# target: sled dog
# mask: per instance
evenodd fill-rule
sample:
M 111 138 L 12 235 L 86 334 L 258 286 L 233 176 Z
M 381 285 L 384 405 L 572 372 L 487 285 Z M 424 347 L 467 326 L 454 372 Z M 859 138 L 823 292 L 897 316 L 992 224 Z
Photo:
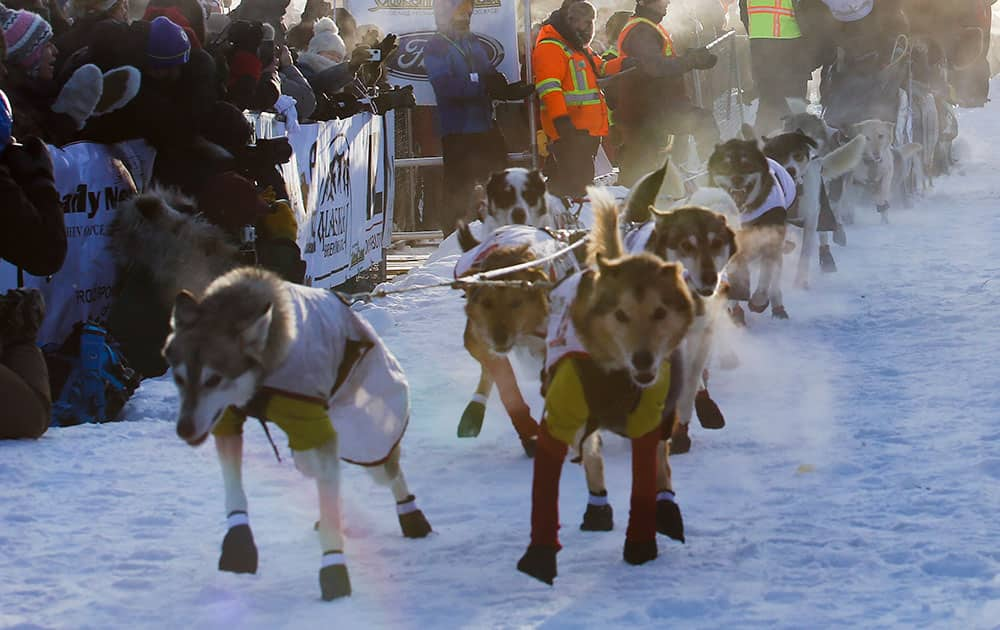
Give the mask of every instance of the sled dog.
M 408 384 L 398 363 L 369 324 L 331 292 L 284 282 L 272 273 L 255 268 L 238 268 L 214 280 L 199 299 L 185 290 L 176 296 L 171 321 L 171 332 L 162 351 L 172 370 L 180 401 L 176 432 L 190 446 L 198 446 L 213 434 L 223 474 L 229 528 L 222 545 L 219 570 L 256 573 L 257 551 L 250 528 L 241 476 L 242 428 L 248 415 L 275 423 L 287 433 L 296 468 L 304 475 L 315 479 L 319 493 L 319 538 L 323 552 L 319 580 L 324 601 L 351 594 L 340 526 L 340 459 L 369 467 L 378 483 L 391 487 L 404 536 L 424 537 L 432 530 L 409 490 L 400 466 L 400 445 L 409 417 Z
M 630 564 L 642 564 L 657 557 L 656 533 L 659 529 L 683 539 L 680 510 L 674 502 L 667 453 L 657 446 L 675 418 L 674 408 L 683 373 L 676 352 L 693 319 L 693 304 L 678 263 L 668 263 L 651 254 L 623 255 L 616 202 L 604 190 L 588 189 L 594 210 L 589 256 L 594 265 L 566 279 L 550 293 L 551 311 L 546 338 L 546 365 L 543 386 L 545 410 L 535 455 L 532 493 L 531 542 L 517 569 L 551 585 L 557 574 L 559 478 L 568 446 L 603 428 L 631 438 L 633 471 L 630 511 L 623 556 Z M 587 510 L 608 508 L 602 467 L 586 471 L 591 498 Z
M 473 286 L 465 290 L 467 320 L 463 340 L 468 353 L 480 363 L 480 379 L 473 398 L 463 414 L 458 430 L 458 437 L 477 437 L 483 422 L 486 403 L 495 381 L 504 406 L 527 454 L 532 457 L 537 437 L 537 424 L 522 396 L 508 358 L 514 351 L 540 370 L 545 357 L 545 331 L 549 311 L 548 288 L 540 286 Z M 568 245 L 544 230 L 522 225 L 502 226 L 479 242 L 466 225 L 459 223 L 458 239 L 464 253 L 454 268 L 456 278 L 531 262 L 555 253 Z M 580 267 L 572 251 L 538 266 L 506 275 L 497 279 L 530 283 L 555 283 L 577 271 Z
M 801 229 L 800 252 L 795 280 L 796 286 L 807 287 L 809 278 L 809 265 L 818 232 L 820 237 L 819 257 L 821 269 L 826 272 L 836 271 L 836 265 L 829 246 L 830 233 L 843 229 L 827 194 L 826 182 L 840 177 L 853 171 L 861 161 L 866 140 L 861 135 L 821 156 L 819 152 L 820 143 L 800 130 L 796 130 L 765 138 L 763 150 L 766 156 L 782 165 L 796 184 L 796 202 L 790 209 L 786 223 Z
M 756 141 L 733 139 L 716 146 L 708 161 L 709 185 L 723 189 L 731 196 L 739 211 L 740 227 L 737 234 L 739 251 L 730 266 L 731 300 L 747 300 L 750 310 L 761 313 L 770 303 L 773 317 L 780 319 L 789 318 L 782 301 L 781 282 L 787 211 L 796 200 L 795 183 L 782 166 L 766 157 Z M 750 292 L 750 264 L 758 260 L 760 269 L 756 291 Z M 736 304 L 734 310 L 738 322 L 741 318 L 742 309 Z
M 857 195 L 857 188 L 871 190 L 879 214 L 883 223 L 888 223 L 888 213 L 894 188 L 899 188 L 901 178 L 912 170 L 914 158 L 921 150 L 921 144 L 911 143 L 895 148 L 895 123 L 879 120 L 867 120 L 851 126 L 852 135 L 864 136 L 866 140 L 864 155 L 860 163 L 855 169 L 852 176 L 852 187 Z
M 545 181 L 540 171 L 514 167 L 492 175 L 485 188 L 485 205 L 482 211 L 483 235 L 486 236 L 503 225 L 527 225 L 541 228 L 562 229 L 570 227 L 571 217 L 560 200 L 548 192 Z
M 625 210 L 628 221 L 642 224 L 625 235 L 625 249 L 631 253 L 646 252 L 654 254 L 667 261 L 683 265 L 685 280 L 693 300 L 694 316 L 683 343 L 683 384 L 677 404 L 678 419 L 670 437 L 670 454 L 686 453 L 691 445 L 688 428 L 695 410 L 703 427 L 720 430 L 725 424 L 724 415 L 709 395 L 703 376 L 711 349 L 716 316 L 724 309 L 727 292 L 724 269 L 738 250 L 735 232 L 728 226 L 726 216 L 703 207 L 691 206 L 675 207 L 668 211 L 660 211 L 647 202 L 656 196 L 643 193 L 648 181 L 655 185 L 656 172 L 642 178 L 634 188 Z

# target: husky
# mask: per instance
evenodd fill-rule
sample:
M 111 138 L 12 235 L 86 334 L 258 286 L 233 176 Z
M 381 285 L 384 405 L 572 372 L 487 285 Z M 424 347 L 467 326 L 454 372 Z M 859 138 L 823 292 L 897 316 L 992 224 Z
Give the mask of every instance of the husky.
M 683 386 L 677 405 L 678 418 L 670 437 L 670 454 L 678 454 L 690 451 L 689 423 L 695 411 L 703 427 L 710 429 L 722 429 L 725 425 L 724 415 L 708 392 L 706 381 L 706 367 L 711 350 L 716 316 L 724 309 L 727 293 L 724 269 L 738 250 L 735 233 L 730 227 L 725 215 L 700 206 L 682 206 L 663 211 L 657 209 L 648 201 L 656 197 L 658 171 L 640 178 L 626 204 L 625 213 L 627 221 L 640 226 L 625 234 L 625 247 L 631 253 L 646 252 L 654 254 L 667 261 L 680 263 L 684 269 L 684 276 L 694 304 L 694 318 L 683 342 Z M 705 191 L 717 191 L 733 204 L 729 196 L 719 189 L 699 189 Z
M 895 148 L 896 140 L 896 126 L 892 122 L 871 119 L 852 125 L 850 130 L 854 136 L 865 136 L 866 142 L 863 159 L 853 172 L 852 179 L 853 189 L 859 188 L 871 190 L 882 224 L 888 223 L 888 213 L 894 188 L 900 188 L 900 181 L 912 171 L 914 156 L 921 151 L 921 144 L 911 143 Z
M 657 558 L 656 532 L 666 530 L 683 539 L 681 513 L 674 500 L 667 450 L 658 448 L 676 416 L 674 409 L 683 376 L 677 351 L 694 318 L 694 305 L 678 264 L 668 263 L 651 254 L 625 255 L 618 226 L 618 208 L 613 198 L 605 191 L 589 188 L 595 218 L 587 257 L 594 265 L 566 279 L 550 292 L 551 309 L 546 338 L 546 365 L 543 386 L 545 413 L 539 432 L 532 487 L 531 543 L 517 565 L 518 570 L 551 585 L 557 574 L 558 487 L 563 462 L 570 443 L 578 443 L 598 429 L 612 430 L 631 439 L 633 470 L 631 503 L 623 557 L 629 564 L 641 564 Z M 599 465 L 590 467 L 584 458 L 592 506 L 609 508 L 600 457 L 589 459 Z
M 780 164 L 767 158 L 756 141 L 733 139 L 717 146 L 708 161 L 709 186 L 722 188 L 731 196 L 739 211 L 740 228 L 737 235 L 739 251 L 730 267 L 730 300 L 747 300 L 749 309 L 760 314 L 771 304 L 772 316 L 778 319 L 788 319 L 788 314 L 783 304 L 781 282 L 787 212 L 796 200 L 796 187 L 791 177 Z M 760 271 L 756 290 L 750 294 L 750 264 L 760 260 Z M 742 319 L 742 309 L 737 303 L 732 310 L 737 323 Z
M 481 207 L 481 217 L 484 237 L 503 225 L 527 225 L 539 228 L 562 229 L 571 227 L 572 219 L 562 202 L 555 196 L 547 192 L 546 183 L 540 171 L 516 167 L 492 174 L 485 188 L 485 202 Z
M 464 412 L 458 428 L 458 437 L 476 437 L 480 432 L 485 413 L 485 405 L 495 381 L 506 410 L 528 456 L 533 456 L 537 432 L 537 424 L 522 396 L 508 357 L 514 351 L 539 371 L 544 360 L 546 324 L 549 312 L 548 289 L 542 286 L 475 286 L 465 290 L 467 322 L 463 338 L 467 352 L 480 363 L 480 380 L 472 400 Z M 479 273 L 526 263 L 554 254 L 567 246 L 547 231 L 523 225 L 502 226 L 481 241 L 476 240 L 467 226 L 460 222 L 457 238 L 464 253 L 455 266 L 455 277 L 460 278 Z M 539 266 L 506 275 L 499 279 L 529 283 L 555 283 L 579 270 L 579 264 L 571 251 Z
M 809 272 L 809 263 L 815 241 L 814 236 L 818 231 L 820 236 L 819 257 L 821 270 L 828 273 L 836 272 L 836 264 L 829 246 L 830 234 L 843 229 L 830 202 L 825 182 L 838 178 L 854 170 L 861 161 L 866 140 L 861 135 L 823 155 L 819 153 L 819 142 L 798 129 L 792 132 L 783 133 L 764 139 L 763 151 L 767 157 L 781 164 L 792 178 L 796 186 L 796 202 L 790 210 L 786 222 L 802 230 L 799 261 L 795 281 L 796 286 L 804 288 L 808 286 Z
M 273 273 L 244 266 L 213 280 L 200 299 L 186 290 L 176 296 L 163 355 L 171 366 L 180 401 L 176 432 L 187 444 L 197 447 L 213 435 L 223 474 L 228 527 L 219 562 L 220 571 L 256 573 L 257 551 L 249 525 L 246 497 L 241 482 L 242 426 L 248 416 L 274 422 L 287 433 L 297 470 L 317 483 L 320 504 L 319 537 L 323 553 L 319 575 L 322 597 L 326 601 L 351 594 L 340 526 L 340 459 L 368 467 L 378 483 L 391 487 L 404 537 L 424 538 L 432 530 L 408 488 L 400 464 L 400 445 L 409 417 L 408 386 L 399 364 L 370 326 L 331 292 L 284 282 Z

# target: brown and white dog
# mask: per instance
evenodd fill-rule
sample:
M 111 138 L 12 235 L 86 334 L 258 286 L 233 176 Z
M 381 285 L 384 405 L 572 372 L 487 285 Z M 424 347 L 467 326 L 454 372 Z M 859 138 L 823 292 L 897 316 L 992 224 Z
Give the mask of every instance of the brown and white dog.
M 568 278 L 550 292 L 551 314 L 546 338 L 545 409 L 535 456 L 532 495 L 531 542 L 517 569 L 551 585 L 556 575 L 556 554 L 559 549 L 558 487 L 567 447 L 600 429 L 611 430 L 631 439 L 633 480 L 624 558 L 630 564 L 642 564 L 657 557 L 656 531 L 683 539 L 681 512 L 674 503 L 667 451 L 659 445 L 675 417 L 674 406 L 684 376 L 675 355 L 694 317 L 691 297 L 678 265 L 649 254 L 625 255 L 618 227 L 618 208 L 612 196 L 592 187 L 589 191 L 595 218 L 590 244 L 594 266 Z M 601 499 L 608 509 L 602 469 L 587 468 L 587 479 L 592 498 Z
M 780 164 L 766 157 L 757 141 L 733 139 L 717 146 L 708 161 L 709 185 L 723 189 L 731 196 L 739 211 L 740 227 L 738 231 L 739 251 L 730 266 L 731 300 L 747 300 L 750 310 L 761 313 L 770 305 L 773 318 L 787 319 L 788 315 L 783 303 L 781 283 L 787 211 L 796 200 L 796 189 L 794 181 Z M 759 262 L 759 275 L 756 289 L 750 293 L 750 266 Z M 742 318 L 742 308 L 737 304 L 732 308 L 738 322 Z
M 467 321 L 463 339 L 466 349 L 481 365 L 480 379 L 472 400 L 465 410 L 458 427 L 458 437 L 477 437 L 484 421 L 486 403 L 495 382 L 504 406 L 527 454 L 532 457 L 537 436 L 537 424 L 523 398 L 508 357 L 515 351 L 539 373 L 545 357 L 545 333 L 549 311 L 548 288 L 537 286 L 501 286 L 473 286 L 465 290 Z M 476 240 L 467 226 L 460 223 L 457 237 L 464 253 L 455 267 L 455 277 L 459 278 L 534 261 L 565 248 L 566 244 L 543 230 L 523 225 L 503 226 L 486 236 L 482 242 Z M 500 280 L 517 281 L 528 283 L 555 283 L 578 270 L 578 262 L 571 251 L 544 264 L 503 276 Z
M 709 395 L 703 376 L 711 350 L 716 317 L 724 310 L 727 294 L 724 272 L 730 260 L 737 252 L 736 236 L 724 215 L 704 207 L 684 206 L 665 211 L 656 210 L 648 201 L 655 197 L 657 171 L 641 179 L 634 188 L 626 206 L 625 215 L 628 221 L 642 224 L 625 235 L 626 249 L 633 254 L 642 251 L 654 254 L 669 262 L 681 263 L 684 269 L 684 277 L 693 300 L 694 318 L 683 342 L 683 384 L 677 404 L 678 419 L 671 434 L 670 451 L 673 455 L 690 450 L 689 423 L 696 410 L 703 428 L 720 429 L 725 425 L 724 415 Z

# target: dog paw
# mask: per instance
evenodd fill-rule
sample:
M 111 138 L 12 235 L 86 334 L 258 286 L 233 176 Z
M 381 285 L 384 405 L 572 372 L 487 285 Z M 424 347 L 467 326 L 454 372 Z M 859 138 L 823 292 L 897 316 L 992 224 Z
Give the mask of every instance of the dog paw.
M 823 273 L 835 273 L 837 270 L 836 264 L 833 256 L 830 250 L 829 246 L 821 246 L 819 250 L 819 256 L 820 268 Z
M 789 315 L 783 306 L 774 306 L 772 309 L 772 318 L 777 319 L 785 320 L 789 319 Z
M 431 526 L 420 509 L 414 511 L 399 515 L 399 521 L 403 535 L 407 538 L 422 538 L 427 536 L 432 530 Z
M 730 317 L 734 325 L 738 327 L 746 327 L 746 321 L 745 314 L 741 306 L 737 305 L 733 305 L 729 310 Z
M 554 547 L 543 545 L 530 545 L 516 566 L 518 570 L 547 584 L 552 585 L 557 575 L 557 566 L 556 555 L 558 550 Z
M 769 304 L 769 300 L 765 297 L 762 303 L 754 301 L 758 296 L 754 296 L 748 301 L 747 305 L 750 311 L 757 313 L 763 313 L 767 308 Z
M 521 443 L 524 451 L 527 457 L 532 458 L 534 457 L 538 441 L 537 436 L 532 436 L 525 438 L 520 438 Z
M 688 425 L 678 423 L 675 424 L 670 440 L 670 447 L 669 454 L 674 455 L 681 454 L 689 452 L 691 445 L 691 441 L 688 434 Z
M 722 429 L 725 425 L 725 419 L 719 407 L 711 398 L 707 390 L 701 390 L 696 394 L 695 401 L 695 408 L 696 414 L 702 427 L 708 429 Z
M 250 527 L 244 524 L 231 527 L 224 538 L 222 545 L 222 550 L 217 568 L 221 571 L 255 574 L 258 566 L 258 553 Z
M 623 557 L 626 562 L 633 565 L 640 565 L 653 560 L 657 558 L 658 554 L 657 544 L 655 540 L 649 541 L 634 541 L 626 540 L 623 551 Z
M 673 500 L 667 499 L 659 499 L 656 505 L 656 520 L 657 532 L 677 541 L 685 542 L 683 519 L 678 505 Z
M 613 510 L 611 505 L 598 505 L 588 504 L 580 527 L 581 531 L 611 531 L 613 528 Z
M 322 600 L 329 601 L 343 597 L 350 596 L 352 592 L 347 567 L 342 564 L 335 564 L 322 568 L 319 573 L 319 579 L 321 590 Z
M 460 438 L 477 437 L 482 429 L 485 415 L 485 404 L 473 401 L 469 403 L 464 411 L 458 426 L 457 435 Z

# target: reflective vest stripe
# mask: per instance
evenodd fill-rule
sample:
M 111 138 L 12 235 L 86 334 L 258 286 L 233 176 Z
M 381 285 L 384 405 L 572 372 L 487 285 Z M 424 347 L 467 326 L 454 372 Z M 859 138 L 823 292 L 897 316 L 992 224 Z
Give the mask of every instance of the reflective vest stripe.
M 749 35 L 753 38 L 767 38 L 788 39 L 800 37 L 801 33 L 797 23 L 795 12 L 790 0 L 749 0 L 747 10 L 750 23 Z
M 558 79 L 552 78 L 554 79 L 547 79 L 539 82 L 535 85 L 538 97 L 541 97 L 549 93 L 557 91 L 562 91 L 561 81 Z
M 573 52 L 563 42 L 553 39 L 543 39 L 538 44 L 551 43 L 560 47 L 569 60 L 571 71 L 571 80 L 574 86 L 573 90 L 563 90 L 567 104 L 579 105 L 586 104 L 592 104 L 600 101 L 600 88 L 589 88 L 586 75 L 586 60 L 573 60 Z M 539 96 L 555 91 L 548 83 L 553 82 L 559 85 L 558 89 L 562 89 L 558 79 L 550 79 L 535 85 Z M 577 98 L 570 99 L 572 95 L 589 97 L 598 96 L 596 101 Z M 546 86 L 544 89 L 538 86 Z
M 663 36 L 663 45 L 662 50 L 665 57 L 670 57 L 674 55 L 672 40 L 669 34 L 663 26 L 644 17 L 632 16 L 620 33 L 616 48 L 621 52 L 621 60 L 629 56 L 625 53 L 623 45 L 628 34 L 635 25 L 642 23 L 646 24 L 657 30 Z

